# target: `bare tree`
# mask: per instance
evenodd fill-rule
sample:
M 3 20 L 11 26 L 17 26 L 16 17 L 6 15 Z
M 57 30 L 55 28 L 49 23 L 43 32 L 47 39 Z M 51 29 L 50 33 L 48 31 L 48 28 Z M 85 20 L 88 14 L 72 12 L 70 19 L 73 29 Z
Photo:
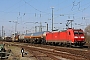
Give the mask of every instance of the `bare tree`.
M 90 25 L 88 25 L 85 29 L 85 33 L 86 43 L 90 44 Z

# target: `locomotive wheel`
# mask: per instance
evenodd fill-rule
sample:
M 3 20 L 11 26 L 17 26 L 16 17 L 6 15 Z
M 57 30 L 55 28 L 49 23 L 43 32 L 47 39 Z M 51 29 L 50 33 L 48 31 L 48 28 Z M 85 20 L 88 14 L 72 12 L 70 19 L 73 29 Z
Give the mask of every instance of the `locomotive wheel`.
M 61 42 L 58 44 L 61 46 L 65 45 Z
M 70 45 L 72 44 L 68 43 L 67 42 L 66 47 L 70 47 Z
M 58 42 L 54 44 L 57 46 L 60 44 Z
M 56 45 L 55 42 L 52 42 L 52 45 Z
M 43 39 L 41 43 L 45 45 L 46 45 L 46 41 L 44 40 Z

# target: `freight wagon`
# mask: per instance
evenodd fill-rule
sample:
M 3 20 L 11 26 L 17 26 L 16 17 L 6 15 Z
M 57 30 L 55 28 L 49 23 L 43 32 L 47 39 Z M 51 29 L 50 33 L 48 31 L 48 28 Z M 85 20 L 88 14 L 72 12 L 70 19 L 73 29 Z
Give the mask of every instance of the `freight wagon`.
M 19 35 L 19 42 L 23 42 L 34 43 L 41 43 L 44 37 L 46 37 L 45 34 L 46 36 L 46 31 L 44 31 L 42 32 L 30 33 L 24 35 L 23 33 L 23 35 Z

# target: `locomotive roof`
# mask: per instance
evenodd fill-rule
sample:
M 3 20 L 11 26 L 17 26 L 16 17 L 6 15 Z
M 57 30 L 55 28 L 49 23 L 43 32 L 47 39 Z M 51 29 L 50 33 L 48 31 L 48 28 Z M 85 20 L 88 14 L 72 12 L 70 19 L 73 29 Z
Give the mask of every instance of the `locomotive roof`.
M 30 34 L 33 36 L 41 35 L 45 32 L 47 31 L 43 31 L 41 32 L 37 32 Z
M 81 29 L 73 29 L 76 30 L 83 30 Z
M 27 36 L 33 34 L 31 33 L 26 33 L 28 34 L 24 34 Z
M 71 30 L 76 31 L 74 30 L 78 31 L 76 30 L 81 31 L 83 29 L 74 29 L 70 28 L 66 30 L 62 30 L 60 31 L 63 32 L 68 30 Z

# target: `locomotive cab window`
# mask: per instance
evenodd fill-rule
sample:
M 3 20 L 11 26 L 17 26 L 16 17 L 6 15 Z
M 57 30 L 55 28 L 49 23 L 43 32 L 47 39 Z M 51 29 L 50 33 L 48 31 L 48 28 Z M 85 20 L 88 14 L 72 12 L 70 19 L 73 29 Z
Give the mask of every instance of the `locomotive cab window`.
M 74 31 L 74 34 L 78 34 L 78 31 Z
M 83 32 L 81 31 L 74 31 L 74 34 L 83 34 Z
M 83 34 L 83 32 L 79 31 L 79 34 Z

